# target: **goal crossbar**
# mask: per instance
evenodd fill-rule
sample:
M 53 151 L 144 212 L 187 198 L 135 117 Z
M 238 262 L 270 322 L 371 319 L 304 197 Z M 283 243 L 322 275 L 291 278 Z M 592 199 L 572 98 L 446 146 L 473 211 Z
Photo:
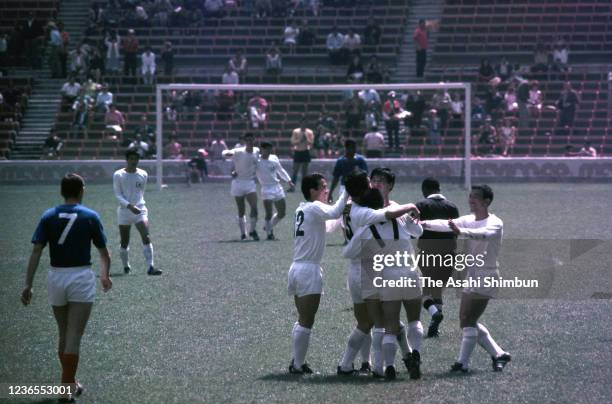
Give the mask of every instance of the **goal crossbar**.
M 371 89 L 384 91 L 391 90 L 460 90 L 464 90 L 464 162 L 463 166 L 464 186 L 469 190 L 471 186 L 471 83 L 452 83 L 370 84 L 306 85 L 264 84 L 240 84 L 236 85 L 218 84 L 188 84 L 172 83 L 170 84 L 156 84 L 156 142 L 157 146 L 156 163 L 156 171 L 157 189 L 161 191 L 163 183 L 163 156 L 162 133 L 162 120 L 163 114 L 162 91 L 180 90 L 185 91 L 193 90 L 234 91 L 282 91 L 303 92 L 360 90 Z

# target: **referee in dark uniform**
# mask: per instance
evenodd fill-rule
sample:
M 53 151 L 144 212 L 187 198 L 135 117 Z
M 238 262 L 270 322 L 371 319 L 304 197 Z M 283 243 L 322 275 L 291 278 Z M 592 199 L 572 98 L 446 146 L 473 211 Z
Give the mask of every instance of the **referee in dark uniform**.
M 456 235 L 451 232 L 446 233 L 424 230 L 418 242 L 418 246 L 422 253 L 424 258 L 421 262 L 420 268 L 424 277 L 428 277 L 434 280 L 442 280 L 445 285 L 453 270 L 453 266 L 439 266 L 431 257 L 428 263 L 425 254 L 439 254 L 443 256 L 447 254 L 454 254 L 457 246 Z M 459 211 L 455 204 L 449 201 L 441 194 L 439 181 L 431 177 L 425 179 L 422 183 L 422 192 L 425 199 L 415 204 L 420 212 L 420 220 L 443 219 L 454 219 L 459 217 Z M 423 287 L 423 305 L 432 317 L 428 330 L 427 337 L 435 337 L 439 336 L 438 327 L 443 319 L 442 308 L 443 303 L 442 296 L 443 288 Z

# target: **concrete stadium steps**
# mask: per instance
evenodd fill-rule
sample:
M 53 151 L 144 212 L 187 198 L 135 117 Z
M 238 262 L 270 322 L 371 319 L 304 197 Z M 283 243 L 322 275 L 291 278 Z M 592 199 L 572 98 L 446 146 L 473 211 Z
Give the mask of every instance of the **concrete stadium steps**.
M 58 16 L 58 21 L 62 21 L 70 37 L 70 42 L 69 47 L 71 51 L 82 41 L 88 22 L 89 9 L 91 5 L 91 0 L 61 0 Z

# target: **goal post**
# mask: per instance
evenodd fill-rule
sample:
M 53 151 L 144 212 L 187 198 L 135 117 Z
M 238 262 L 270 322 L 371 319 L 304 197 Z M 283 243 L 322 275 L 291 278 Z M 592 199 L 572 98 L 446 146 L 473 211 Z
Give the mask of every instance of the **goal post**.
M 413 91 L 462 90 L 464 94 L 464 121 L 463 125 L 464 151 L 462 170 L 463 181 L 465 188 L 469 190 L 471 185 L 471 83 L 433 83 L 393 84 L 350 84 L 328 85 L 296 85 L 274 84 L 241 84 L 235 85 L 213 84 L 188 84 L 173 83 L 169 84 L 156 84 L 156 180 L 158 190 L 162 190 L 163 180 L 163 141 L 162 137 L 164 112 L 163 100 L 164 92 L 173 91 L 208 91 L 217 92 L 222 91 L 245 92 L 257 92 L 261 93 L 272 92 L 286 93 L 333 92 L 343 92 L 373 89 L 377 91 Z

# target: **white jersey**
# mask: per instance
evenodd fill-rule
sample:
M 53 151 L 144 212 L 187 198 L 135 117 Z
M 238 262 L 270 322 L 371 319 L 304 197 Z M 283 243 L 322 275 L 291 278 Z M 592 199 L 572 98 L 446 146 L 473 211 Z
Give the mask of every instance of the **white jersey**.
M 485 255 L 484 264 L 478 268 L 496 270 L 498 266 L 497 258 L 500 250 L 503 234 L 503 222 L 500 218 L 493 214 L 482 220 L 476 220 L 474 214 L 465 215 L 453 220 L 460 230 L 460 234 L 468 238 L 466 254 L 475 255 Z M 428 230 L 446 232 L 451 231 L 447 220 L 439 219 L 426 221 Z
M 347 200 L 347 193 L 343 192 L 339 200 L 333 205 L 326 204 L 319 201 L 309 202 L 301 202 L 295 212 L 294 253 L 294 262 L 306 262 L 320 264 L 323 254 L 325 245 L 326 225 L 326 220 L 335 219 L 339 218 L 341 215 Z
M 273 186 L 279 184 L 280 180 L 288 182 L 292 179 L 282 166 L 277 156 L 272 154 L 270 154 L 268 159 L 260 159 L 257 164 L 256 174 L 260 184 L 263 186 Z
M 147 171 L 137 168 L 135 173 L 128 173 L 124 168 L 116 171 L 113 176 L 113 189 L 116 197 L 121 207 L 126 208 L 128 204 L 138 207 L 142 207 L 145 205 L 144 194 L 148 176 Z
M 256 177 L 256 171 L 258 162 L 260 159 L 259 148 L 253 147 L 252 153 L 247 152 L 245 147 L 239 147 L 231 150 L 223 151 L 223 155 L 229 154 L 233 154 L 234 168 L 237 174 L 236 179 L 243 180 L 254 180 Z
M 356 232 L 360 227 L 382 222 L 386 221 L 385 214 L 388 210 L 385 208 L 375 210 L 368 207 L 364 207 L 353 201 L 347 223 L 350 225 L 353 232 Z

